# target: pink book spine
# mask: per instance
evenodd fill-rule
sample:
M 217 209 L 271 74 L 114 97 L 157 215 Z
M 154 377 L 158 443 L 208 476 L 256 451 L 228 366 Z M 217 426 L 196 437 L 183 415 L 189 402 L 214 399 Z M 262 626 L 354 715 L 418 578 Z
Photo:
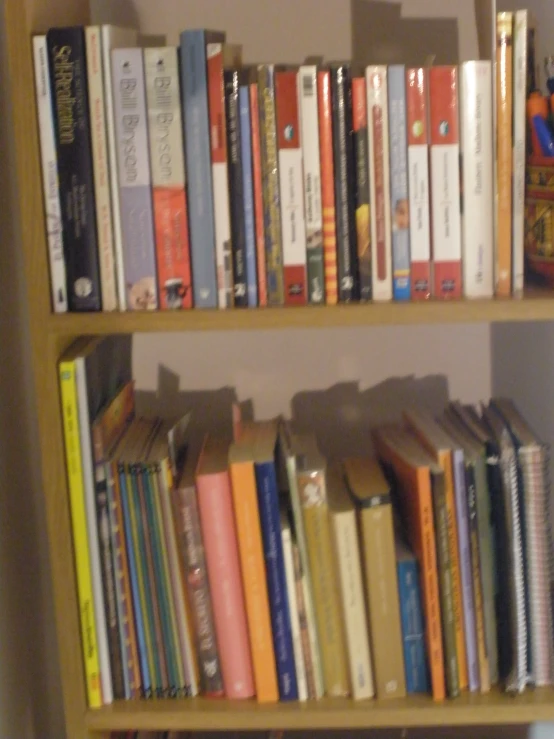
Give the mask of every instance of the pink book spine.
M 197 490 L 202 532 L 207 563 L 208 575 L 215 619 L 215 626 L 226 697 L 234 699 L 251 698 L 255 692 L 239 559 L 234 520 L 231 486 L 228 471 L 197 476 Z

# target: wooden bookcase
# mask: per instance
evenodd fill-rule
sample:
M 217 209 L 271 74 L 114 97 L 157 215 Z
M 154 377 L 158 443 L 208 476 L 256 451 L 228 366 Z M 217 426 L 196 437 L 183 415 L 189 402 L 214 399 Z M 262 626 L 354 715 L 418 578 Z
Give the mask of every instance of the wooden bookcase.
M 50 26 L 89 22 L 88 0 L 4 0 L 5 32 L 8 53 L 19 210 L 17 215 L 26 274 L 33 365 L 41 446 L 42 479 L 46 506 L 66 726 L 68 739 L 107 738 L 112 730 L 141 729 L 225 730 L 284 729 L 331 729 L 526 723 L 539 720 L 554 720 L 554 690 L 530 691 L 516 699 L 494 691 L 489 696 L 467 695 L 440 705 L 423 695 L 399 701 L 367 701 L 356 704 L 348 700 L 323 700 L 318 703 L 260 706 L 253 702 L 236 702 L 199 699 L 159 702 L 122 702 L 97 710 L 87 710 L 81 655 L 77 604 L 58 386 L 57 362 L 64 349 L 79 335 L 146 332 L 316 328 L 435 323 L 508 322 L 554 321 L 554 293 L 531 291 L 521 300 L 393 305 L 361 305 L 318 308 L 217 312 L 197 311 L 180 313 L 51 315 L 46 241 L 44 233 L 39 151 L 35 113 L 31 47 L 31 33 L 44 31 Z M 490 0 L 475 0 L 479 42 L 482 48 L 492 36 Z

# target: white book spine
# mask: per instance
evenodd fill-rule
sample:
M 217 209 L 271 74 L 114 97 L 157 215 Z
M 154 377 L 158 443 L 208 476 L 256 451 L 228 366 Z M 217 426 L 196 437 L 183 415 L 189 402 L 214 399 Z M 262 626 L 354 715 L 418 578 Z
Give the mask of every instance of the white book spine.
M 63 239 L 56 150 L 51 90 L 46 40 L 46 36 L 34 36 L 33 43 L 36 96 L 37 104 L 43 184 L 44 205 L 49 255 L 49 261 L 53 310 L 57 313 L 67 312 L 66 273 L 63 245 Z
M 116 286 L 110 185 L 108 171 L 106 126 L 103 75 L 101 49 L 101 34 L 99 26 L 88 26 L 85 30 L 87 71 L 92 148 L 97 229 L 101 283 L 102 307 L 103 311 L 115 311 L 118 306 Z
M 493 176 L 492 81 L 492 63 L 488 61 L 465 62 L 461 68 L 461 132 L 462 154 L 463 208 L 462 230 L 463 234 L 463 273 L 464 295 L 469 298 L 481 298 L 492 297 L 494 293 L 494 233 Z
M 337 565 L 342 602 L 353 699 L 357 700 L 371 698 L 374 694 L 374 690 L 364 593 L 355 512 L 337 513 L 332 517 L 337 559 Z
M 307 679 L 303 654 L 300 627 L 297 599 L 292 544 L 291 530 L 285 515 L 283 513 L 281 524 L 281 532 L 287 591 L 292 636 L 295 667 L 297 681 L 298 697 L 299 701 L 306 701 L 308 697 L 307 684 Z
M 430 245 L 431 241 L 430 226 L 429 189 L 429 146 L 425 144 L 413 144 L 408 147 L 409 182 L 410 202 L 410 239 L 411 261 L 425 263 L 429 262 L 431 255 Z
M 393 298 L 390 187 L 389 133 L 387 75 L 387 66 L 369 66 L 366 70 L 370 183 L 371 231 L 373 300 L 378 301 L 387 301 Z
M 279 169 L 281 204 L 283 259 L 286 286 L 289 291 L 293 280 L 287 278 L 287 268 L 295 268 L 300 267 L 305 270 L 307 257 L 303 191 L 302 148 L 281 148 L 279 152 Z
M 96 625 L 96 631 L 103 704 L 109 704 L 113 703 L 113 688 L 111 670 L 105 605 L 102 579 L 96 502 L 95 477 L 93 467 L 91 427 L 91 420 L 89 416 L 87 384 L 85 361 L 84 357 L 77 357 L 75 361 L 75 370 L 78 402 L 79 432 L 81 446 L 82 468 L 91 574 L 94 614 Z
M 111 50 L 115 48 L 127 48 L 136 46 L 138 42 L 138 33 L 135 29 L 119 28 L 109 25 L 105 25 L 101 27 L 102 39 L 102 63 L 103 69 L 105 113 L 111 197 L 112 225 L 118 304 L 120 310 L 126 310 L 126 296 L 123 255 L 123 242 L 119 194 L 118 163 L 114 112 Z
M 528 56 L 528 42 L 529 22 L 527 10 L 518 10 L 514 16 L 513 96 L 513 200 L 512 211 L 513 233 L 512 245 L 513 255 L 512 269 L 513 291 L 514 296 L 521 297 L 524 289 L 524 241 L 525 219 L 525 167 L 526 145 L 526 99 Z
M 433 255 L 433 262 L 461 262 L 461 227 L 459 173 L 459 166 L 460 148 L 459 144 L 432 144 L 430 153 L 432 193 Z

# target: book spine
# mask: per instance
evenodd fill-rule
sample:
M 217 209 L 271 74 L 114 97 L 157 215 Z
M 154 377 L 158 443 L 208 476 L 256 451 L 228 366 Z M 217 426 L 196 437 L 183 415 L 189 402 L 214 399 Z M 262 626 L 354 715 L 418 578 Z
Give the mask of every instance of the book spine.
M 470 467 L 466 475 L 467 490 L 468 520 L 474 599 L 475 613 L 475 626 L 479 667 L 479 689 L 481 693 L 488 693 L 490 689 L 490 674 L 486 640 L 484 612 L 484 606 L 480 555 L 478 521 L 476 488 L 474 475 Z
M 512 196 L 513 134 L 512 127 L 513 105 L 513 57 L 512 38 L 513 12 L 503 12 L 497 14 L 496 79 L 496 115 L 497 145 L 496 158 L 497 162 L 496 185 L 496 228 L 495 281 L 496 295 L 502 297 L 510 297 L 512 288 Z
M 313 65 L 306 65 L 299 68 L 298 81 L 300 131 L 303 165 L 303 173 L 306 231 L 306 248 L 308 299 L 311 304 L 323 304 L 325 300 L 325 287 L 321 190 L 321 176 L 317 84 L 317 67 Z
M 457 67 L 443 67 L 431 67 L 429 71 L 431 170 L 433 267 L 434 273 L 434 296 L 441 299 L 454 299 L 462 297 L 461 234 L 459 159 L 460 155 L 458 109 L 458 76 Z
M 256 236 L 254 202 L 253 179 L 252 141 L 249 86 L 241 85 L 239 89 L 239 103 L 241 123 L 240 128 L 244 194 L 244 210 L 246 257 L 246 275 L 248 307 L 254 307 L 258 306 L 258 294 L 256 256 Z
M 117 309 L 117 290 L 115 276 L 115 268 L 110 186 L 108 173 L 107 142 L 101 40 L 101 31 L 99 26 L 87 26 L 85 30 L 87 72 L 90 109 L 90 120 L 95 198 L 102 304 L 102 311 L 113 311 Z
M 360 300 L 369 302 L 372 298 L 372 271 L 371 248 L 370 206 L 368 141 L 367 104 L 366 82 L 364 77 L 356 77 L 352 79 L 353 123 L 356 169 L 356 225 L 360 291 Z
M 408 694 L 427 692 L 429 688 L 428 683 L 422 607 L 418 580 L 417 563 L 415 559 L 398 562 L 397 567 L 400 609 L 402 626 L 404 658 L 406 679 L 406 690 Z
M 193 622 L 193 630 L 196 640 L 196 651 L 200 670 L 201 690 L 204 695 L 218 697 L 224 694 L 221 666 L 217 646 L 212 602 L 209 589 L 208 576 L 201 529 L 196 491 L 194 487 L 180 488 L 175 492 L 175 504 L 177 524 L 185 581 Z
M 67 312 L 66 272 L 62 234 L 61 209 L 58 170 L 52 102 L 51 83 L 49 74 L 46 36 L 34 36 L 33 41 L 35 76 L 35 86 L 39 128 L 45 221 L 48 243 L 52 304 L 53 311 L 57 313 Z
M 151 178 L 148 148 L 148 134 L 143 57 L 141 49 L 113 49 L 112 62 L 115 125 L 117 142 L 120 209 L 124 256 L 124 275 L 126 290 L 126 306 L 128 310 L 154 310 L 158 307 L 155 255 L 153 213 L 151 191 Z
M 66 271 L 68 303 L 71 311 L 101 311 L 101 292 L 97 235 L 96 230 L 93 170 L 84 30 L 80 27 L 51 29 L 47 34 L 51 88 L 53 93 L 53 106 L 58 166 L 58 176 L 62 221 L 63 243 Z
M 214 207 L 210 151 L 209 117 L 206 62 L 206 42 L 204 30 L 189 30 L 181 34 L 181 73 L 184 120 L 185 156 L 187 162 L 189 205 L 189 220 L 193 282 L 193 297 L 195 308 L 217 308 L 218 298 L 216 273 Z
M 460 694 L 455 621 L 453 591 L 453 582 L 449 538 L 448 514 L 444 481 L 434 479 L 433 484 L 433 507 L 437 546 L 437 563 L 438 569 L 444 651 L 446 688 L 449 697 L 455 697 Z
M 374 690 L 367 624 L 367 615 L 365 606 L 358 536 L 355 513 L 333 515 L 334 550 L 337 558 L 338 579 L 340 586 L 343 616 L 350 673 L 350 682 L 353 699 L 358 700 L 374 697 Z
M 217 300 L 218 308 L 231 308 L 234 304 L 233 260 L 232 253 L 230 202 L 227 156 L 227 128 L 225 110 L 225 98 L 223 69 L 224 45 L 220 43 L 208 43 L 206 47 L 209 121 L 214 208 L 215 250 L 218 295 Z
M 244 605 L 243 589 L 234 519 L 231 487 L 228 472 L 211 475 L 198 475 L 197 480 L 198 502 L 201 526 L 205 550 L 210 590 L 212 598 L 218 647 L 226 697 L 233 699 L 250 698 L 255 692 L 249 644 L 247 620 Z
M 84 496 L 82 465 L 79 432 L 78 403 L 75 365 L 73 361 L 60 362 L 59 369 L 66 465 L 69 491 L 76 577 L 78 594 L 82 650 L 86 681 L 87 699 L 89 708 L 99 708 L 103 703 L 97 639 L 96 622 L 93 597 L 85 501 Z
M 477 486 L 477 511 L 479 535 L 480 568 L 482 581 L 483 599 L 483 607 L 485 622 L 485 630 L 491 685 L 497 684 L 499 678 L 501 657 L 498 646 L 506 647 L 507 638 L 505 629 L 508 622 L 503 618 L 496 619 L 496 593 L 504 594 L 508 592 L 506 578 L 509 574 L 504 567 L 499 567 L 499 563 L 506 560 L 507 553 L 504 533 L 506 525 L 502 525 L 503 509 L 495 499 L 494 491 L 502 491 L 499 465 L 494 455 L 489 454 L 487 464 L 487 471 L 479 470 L 480 482 Z M 504 599 L 501 595 L 498 616 L 502 616 L 504 605 Z M 490 522 L 494 520 L 494 533 Z
M 519 297 L 523 296 L 524 282 L 524 244 L 525 222 L 525 178 L 526 156 L 526 134 L 527 126 L 526 109 L 528 66 L 529 10 L 519 10 L 514 13 L 514 47 L 513 70 L 513 212 L 512 257 L 513 261 L 512 272 L 512 288 L 514 296 Z
M 333 554 L 332 537 L 328 508 L 326 500 L 324 474 L 320 472 L 307 473 L 297 472 L 297 478 L 305 531 L 309 565 L 312 578 L 313 595 L 315 614 L 319 637 L 325 690 L 328 696 L 337 697 L 348 695 L 349 690 L 349 678 L 339 597 L 339 588 Z
M 258 287 L 258 306 L 263 307 L 267 306 L 267 285 L 265 243 L 264 209 L 263 192 L 261 151 L 260 146 L 260 131 L 258 85 L 252 82 L 249 87 L 250 91 L 251 130 L 252 146 L 252 161 L 256 240 L 257 279 Z
M 463 270 L 464 296 L 470 298 L 492 297 L 494 290 L 493 262 L 494 258 L 493 167 L 492 140 L 492 62 L 481 61 L 464 63 L 461 68 L 461 124 L 463 203 Z
M 344 65 L 331 68 L 331 93 L 333 117 L 333 138 L 337 235 L 338 277 L 338 297 L 340 302 L 350 302 L 359 299 L 358 261 L 355 213 L 355 185 L 356 181 L 352 118 L 352 92 L 350 67 Z
M 149 132 L 150 156 L 152 171 L 152 181 L 158 289 L 161 309 L 179 309 L 192 307 L 192 293 L 188 223 L 183 142 L 182 137 L 181 102 L 177 49 L 173 47 L 144 49 L 144 56 Z
M 393 299 L 392 275 L 391 211 L 389 194 L 390 188 L 388 94 L 387 89 L 387 68 L 383 66 L 366 68 L 366 81 L 367 103 L 371 201 L 370 206 L 372 264 L 372 279 L 373 301 L 387 301 Z
M 298 700 L 298 688 L 295 667 L 293 643 L 282 542 L 280 531 L 280 515 L 277 482 L 274 464 L 255 464 L 259 511 L 263 540 L 270 611 L 280 699 L 284 701 Z
M 230 201 L 232 255 L 234 280 L 234 305 L 239 308 L 248 306 L 247 283 L 246 250 L 246 237 L 244 199 L 244 187 L 241 142 L 241 127 L 239 103 L 239 72 L 234 69 L 225 69 L 224 74 L 225 104 L 228 157 L 228 177 Z
M 335 305 L 338 301 L 337 235 L 336 207 L 335 202 L 335 174 L 333 156 L 333 127 L 331 93 L 330 72 L 321 70 L 317 75 L 318 92 L 321 182 L 323 233 L 324 272 L 325 280 L 325 301 L 327 305 Z
M 258 84 L 262 173 L 265 233 L 265 252 L 268 305 L 284 305 L 284 296 L 283 253 L 281 223 L 281 206 L 279 182 L 276 118 L 276 108 L 273 65 L 259 65 L 258 70 Z
M 411 296 L 410 259 L 409 205 L 408 186 L 406 84 L 406 71 L 404 65 L 391 65 L 388 70 L 389 135 L 390 147 L 390 170 L 392 237 L 393 287 L 393 298 L 398 301 L 409 300 Z
M 317 699 L 318 693 L 311 644 L 307 610 L 306 605 L 308 595 L 307 586 L 307 580 L 305 574 L 302 569 L 302 565 L 297 541 L 293 540 L 292 545 L 293 562 L 295 583 L 295 592 L 296 596 L 300 631 L 302 657 L 306 674 L 307 699 Z
M 281 209 L 284 285 L 284 297 L 285 305 L 305 305 L 307 301 L 307 257 L 303 189 L 303 168 L 300 136 L 297 80 L 298 76 L 296 71 L 278 71 L 275 75 L 275 91 L 280 190 L 281 196 Z
M 428 300 L 432 293 L 431 268 L 430 186 L 429 171 L 428 104 L 428 81 L 426 68 L 414 68 L 407 70 L 407 112 L 409 191 L 410 201 L 411 296 L 411 300 Z

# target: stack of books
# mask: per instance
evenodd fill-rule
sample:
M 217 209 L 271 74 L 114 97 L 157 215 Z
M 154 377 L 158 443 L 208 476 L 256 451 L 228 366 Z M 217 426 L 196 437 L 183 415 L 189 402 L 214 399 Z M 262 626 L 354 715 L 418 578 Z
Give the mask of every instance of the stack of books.
M 283 419 L 245 422 L 235 408 L 232 439 L 216 428 L 208 435 L 197 433 L 190 413 L 173 423 L 136 414 L 126 338 L 81 339 L 60 362 L 60 380 L 84 659 L 89 706 L 96 707 L 118 699 L 203 695 L 270 702 L 349 696 L 357 700 L 428 692 L 437 700 L 456 697 L 464 691 L 487 693 L 495 683 L 517 694 L 530 685 L 551 685 L 554 673 L 552 604 L 550 595 L 551 543 L 547 451 L 510 400 L 497 398 L 478 409 L 452 401 L 437 418 L 418 404 L 407 405 L 399 422 L 367 429 L 367 456 L 326 460 L 319 450 L 316 436 Z
M 351 63 L 310 60 L 298 66 L 242 63 L 242 47 L 228 43 L 224 32 L 184 30 L 179 47 L 140 48 L 137 31 L 109 26 L 57 28 L 33 39 L 44 192 L 54 312 L 250 307 L 368 301 L 447 299 L 517 295 L 523 290 L 523 207 L 525 167 L 525 96 L 534 62 L 528 51 L 529 18 L 524 10 L 518 16 L 512 45 L 512 13 L 499 14 L 497 85 L 494 93 L 492 61 L 475 61 L 448 67 L 406 68 L 402 65 L 355 67 Z

